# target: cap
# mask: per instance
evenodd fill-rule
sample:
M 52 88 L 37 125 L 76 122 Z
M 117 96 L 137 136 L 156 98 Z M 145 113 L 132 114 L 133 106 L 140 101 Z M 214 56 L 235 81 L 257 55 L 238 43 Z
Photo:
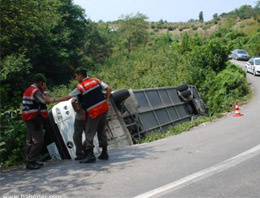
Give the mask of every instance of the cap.
M 80 72 L 80 71 L 87 72 L 87 69 L 84 67 L 79 67 L 75 69 L 75 73 Z
M 41 82 L 46 82 L 46 79 L 44 75 L 40 73 L 38 73 L 34 75 L 33 80 L 35 82 L 40 82 L 43 81 Z

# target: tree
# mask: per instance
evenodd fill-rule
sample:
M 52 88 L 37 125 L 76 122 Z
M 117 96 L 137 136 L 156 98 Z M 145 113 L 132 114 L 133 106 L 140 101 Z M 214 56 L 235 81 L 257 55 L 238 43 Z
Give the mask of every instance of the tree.
M 149 18 L 146 17 L 146 16 L 138 12 L 135 16 L 129 15 L 120 17 L 123 19 L 120 22 L 120 27 L 119 31 L 122 33 L 123 37 L 126 41 L 128 52 L 130 54 L 133 47 L 146 43 L 148 36 L 148 34 L 146 30 L 148 27 L 148 22 L 144 21 Z
M 86 63 L 85 53 L 86 49 L 86 42 L 92 39 L 88 34 L 94 35 L 87 29 L 92 25 L 91 21 L 87 20 L 83 9 L 76 5 L 73 5 L 72 0 L 1 0 L 1 36 L 0 40 L 1 44 L 1 60 L 5 62 L 5 58 L 12 57 L 13 60 L 16 57 L 22 57 L 31 65 L 30 72 L 32 74 L 40 72 L 45 74 L 48 80 L 48 84 L 50 85 L 66 83 L 73 77 L 73 69 Z M 1 83 L 7 83 L 12 82 L 20 85 L 21 83 L 16 79 L 7 78 L 7 79 Z M 23 76 L 23 84 L 29 84 L 30 76 Z M 20 90 L 22 90 L 26 87 L 15 87 Z M 94 53 L 86 55 L 89 56 L 94 56 Z M 98 30 L 94 33 L 98 36 Z M 96 59 L 91 57 L 95 61 Z M 16 60 L 14 63 L 18 63 Z
M 239 16 L 240 19 L 247 19 L 251 18 L 254 14 L 253 8 L 249 5 L 244 5 L 240 7 L 241 8 L 235 10 L 236 15 Z
M 163 25 L 164 23 L 163 19 L 161 19 L 160 18 L 159 23 Z
M 1 59 L 8 55 L 15 54 L 22 54 L 27 53 L 32 48 L 39 37 L 46 37 L 49 33 L 52 26 L 55 25 L 57 18 L 57 14 L 56 9 L 59 4 L 57 1 L 47 0 L 38 1 L 34 0 L 22 0 L 18 1 L 12 0 L 1 0 L 1 55 Z M 33 49 L 34 52 L 40 49 Z M 42 48 L 39 45 L 38 48 Z
M 206 69 L 204 68 L 210 69 L 215 72 L 217 73 L 221 71 L 225 68 L 225 63 L 228 59 L 228 53 L 229 53 L 226 46 L 222 44 L 222 42 L 221 38 L 211 38 L 206 44 L 202 45 L 201 46 L 199 41 L 198 43 L 199 45 L 195 47 L 194 45 L 187 59 L 190 61 L 190 65 L 191 65 L 195 68 L 199 68 Z
M 260 38 L 259 40 L 260 34 L 260 27 L 250 38 L 246 44 L 245 47 L 250 55 L 255 56 L 260 56 Z
M 37 62 L 38 68 L 37 70 L 45 73 L 47 77 L 53 80 L 53 84 L 58 84 L 67 83 L 73 76 L 73 70 L 78 66 L 82 65 L 82 58 L 84 55 L 83 51 L 86 39 L 87 24 L 88 22 L 82 8 L 76 5 L 73 5 L 72 0 L 60 0 L 60 4 L 56 10 L 58 17 L 56 24 L 52 27 L 51 32 L 48 38 L 43 41 L 42 45 L 44 46 L 41 53 L 38 57 Z
M 87 65 L 88 67 L 92 68 L 96 67 L 97 64 L 101 64 L 104 62 L 105 58 L 109 56 L 112 52 L 112 48 L 114 44 L 115 37 L 117 36 L 117 31 L 113 31 L 108 25 L 102 22 L 97 23 L 99 24 L 94 23 L 89 20 L 88 21 L 86 25 L 86 30 L 85 32 L 86 36 L 83 51 L 82 50 L 83 55 L 82 57 L 83 65 Z
M 51 38 L 50 33 L 52 27 L 56 24 L 57 16 L 56 8 L 59 6 L 59 2 L 50 0 L 44 0 L 40 1 L 32 0 L 22 0 L 18 1 L 12 0 L 1 0 L 1 35 L 0 39 L 1 49 L 1 94 L 3 94 L 7 97 L 6 101 L 3 97 L 0 104 L 4 103 L 6 109 L 9 106 L 16 107 L 20 102 L 16 102 L 17 98 L 21 95 L 23 90 L 31 83 L 31 80 L 29 72 L 33 70 L 37 71 L 38 66 L 34 61 L 40 56 L 45 43 L 48 43 L 48 38 Z
M 203 22 L 202 23 L 204 22 L 203 14 L 202 10 L 199 14 L 199 22 Z
M 256 6 L 254 8 L 253 12 L 254 12 L 253 16 L 255 20 L 257 20 L 260 24 L 260 1 L 257 1 Z

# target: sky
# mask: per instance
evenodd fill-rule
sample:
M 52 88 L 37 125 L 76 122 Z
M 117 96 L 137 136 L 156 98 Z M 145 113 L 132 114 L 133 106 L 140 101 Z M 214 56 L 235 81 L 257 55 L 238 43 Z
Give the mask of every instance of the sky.
M 199 19 L 199 14 L 202 10 L 203 14 L 204 21 L 208 21 L 212 19 L 214 14 L 216 13 L 219 15 L 223 13 L 227 13 L 241 7 L 243 5 L 250 5 L 254 8 L 258 0 L 73 0 L 74 4 L 78 5 L 85 9 L 85 13 L 89 19 L 95 22 L 101 20 L 105 22 L 118 20 L 120 17 L 130 15 L 135 15 L 139 12 L 144 15 L 148 17 L 148 21 L 152 21 L 157 22 L 162 19 L 168 22 L 186 22 L 192 19 Z

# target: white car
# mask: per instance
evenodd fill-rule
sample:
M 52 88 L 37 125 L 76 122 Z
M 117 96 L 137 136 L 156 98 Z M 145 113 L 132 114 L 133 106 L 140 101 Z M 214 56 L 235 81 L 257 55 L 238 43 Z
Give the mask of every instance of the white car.
M 246 64 L 246 70 L 248 74 L 248 72 L 254 74 L 256 77 L 256 75 L 260 75 L 260 57 L 254 57 L 250 59 L 249 60 Z

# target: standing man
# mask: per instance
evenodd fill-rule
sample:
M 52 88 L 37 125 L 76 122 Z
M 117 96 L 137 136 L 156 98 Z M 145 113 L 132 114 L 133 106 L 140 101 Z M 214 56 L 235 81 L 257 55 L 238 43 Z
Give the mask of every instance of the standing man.
M 27 128 L 26 145 L 26 149 L 25 153 L 26 157 L 26 168 L 31 170 L 40 168 L 42 164 L 38 163 L 37 160 L 41 152 L 44 139 L 42 128 L 43 124 L 43 119 L 46 119 L 48 117 L 48 113 L 46 104 L 48 104 L 51 102 L 51 98 L 49 98 L 47 94 L 46 79 L 43 74 L 36 74 L 33 78 L 33 83 L 30 87 L 26 89 L 23 95 L 22 110 L 22 118 L 25 123 Z
M 79 163 L 94 163 L 96 160 L 93 150 L 94 147 L 93 140 L 96 133 L 97 132 L 99 143 L 99 145 L 102 149 L 101 155 L 98 158 L 102 160 L 108 160 L 109 158 L 107 151 L 107 137 L 105 132 L 106 120 L 107 113 L 109 109 L 108 103 L 107 101 L 109 98 L 112 90 L 111 87 L 106 84 L 100 80 L 96 78 L 91 78 L 87 76 L 87 72 L 86 68 L 78 67 L 75 72 L 76 79 L 79 83 L 75 89 L 67 96 L 62 97 L 55 99 L 54 97 L 51 102 L 59 102 L 69 100 L 70 98 L 78 96 L 80 106 L 86 111 L 86 117 L 87 121 L 85 126 L 86 144 L 86 157 Z M 102 91 L 102 90 L 106 90 L 105 96 Z

